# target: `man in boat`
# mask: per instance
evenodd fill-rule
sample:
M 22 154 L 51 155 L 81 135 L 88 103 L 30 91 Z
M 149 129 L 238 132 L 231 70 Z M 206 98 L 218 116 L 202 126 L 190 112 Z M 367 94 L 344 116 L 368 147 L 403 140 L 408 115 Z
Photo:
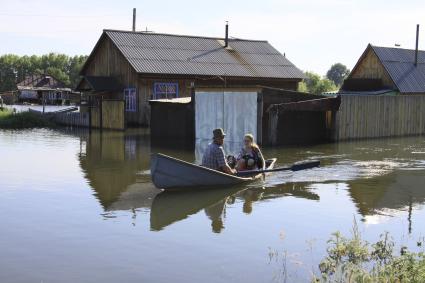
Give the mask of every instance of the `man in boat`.
M 233 175 L 237 173 L 237 171 L 229 166 L 226 160 L 224 151 L 223 146 L 225 135 L 223 129 L 220 128 L 213 130 L 213 141 L 208 147 L 205 152 L 203 156 L 202 162 L 202 166 L 229 174 Z

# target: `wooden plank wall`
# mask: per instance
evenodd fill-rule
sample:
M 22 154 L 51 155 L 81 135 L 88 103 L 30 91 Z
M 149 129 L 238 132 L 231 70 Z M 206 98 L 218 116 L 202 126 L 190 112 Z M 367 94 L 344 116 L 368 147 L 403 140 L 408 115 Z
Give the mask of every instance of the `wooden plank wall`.
M 102 125 L 103 129 L 125 130 L 124 102 L 124 100 L 102 100 Z
M 393 96 L 348 96 L 342 96 L 340 109 L 336 115 L 336 131 L 335 140 L 345 140 L 365 138 L 372 138 L 414 135 L 425 134 L 425 95 L 415 95 L 405 96 L 401 95 Z

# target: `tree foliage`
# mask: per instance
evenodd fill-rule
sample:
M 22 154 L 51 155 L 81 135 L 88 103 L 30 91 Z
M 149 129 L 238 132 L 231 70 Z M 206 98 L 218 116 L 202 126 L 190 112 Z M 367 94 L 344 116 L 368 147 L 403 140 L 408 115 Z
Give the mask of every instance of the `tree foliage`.
M 79 73 L 88 56 L 81 55 L 69 56 L 64 54 L 50 53 L 40 56 L 35 55 L 29 56 L 21 56 L 10 54 L 0 56 L 0 92 L 8 91 L 16 89 L 16 83 L 22 81 L 27 75 L 44 74 L 50 75 L 63 82 L 68 87 L 75 88 L 80 78 Z
M 350 71 L 346 66 L 341 63 L 335 63 L 337 64 L 333 64 L 326 74 L 326 76 L 329 80 L 333 81 L 336 86 L 341 86 L 345 78 L 349 75 Z
M 307 78 L 303 80 L 304 81 L 300 83 L 298 90 L 302 92 L 306 92 L 314 94 L 321 94 L 325 92 L 332 91 L 336 90 L 337 88 L 335 84 L 330 80 L 326 78 L 323 78 L 319 75 L 313 72 L 305 72 L 305 74 Z

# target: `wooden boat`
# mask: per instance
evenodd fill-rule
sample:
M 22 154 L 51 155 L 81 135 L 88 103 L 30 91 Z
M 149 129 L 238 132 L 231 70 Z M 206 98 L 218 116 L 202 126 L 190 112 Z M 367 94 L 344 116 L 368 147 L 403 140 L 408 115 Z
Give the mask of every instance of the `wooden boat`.
M 151 175 L 152 181 L 157 188 L 164 189 L 200 187 L 206 187 L 241 184 L 254 181 L 262 177 L 265 174 L 252 171 L 249 176 L 240 177 L 231 175 L 194 164 L 168 156 L 160 153 L 152 154 L 151 163 Z M 266 168 L 271 169 L 275 166 L 276 158 L 272 159 L 266 160 Z

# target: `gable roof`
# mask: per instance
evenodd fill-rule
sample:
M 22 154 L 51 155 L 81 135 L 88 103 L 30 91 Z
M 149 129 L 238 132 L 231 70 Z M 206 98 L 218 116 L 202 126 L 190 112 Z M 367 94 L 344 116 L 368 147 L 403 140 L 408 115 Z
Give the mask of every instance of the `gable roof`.
M 17 88 L 20 90 L 71 90 L 68 88 L 66 88 L 64 83 L 49 75 L 43 74 L 37 74 L 35 75 L 30 75 L 25 77 L 25 79 L 17 84 Z
M 113 43 L 131 65 L 137 73 L 156 74 L 216 76 L 294 79 L 304 79 L 304 74 L 300 70 L 266 41 L 233 39 L 229 39 L 229 48 L 224 48 L 224 43 L 222 38 L 177 35 L 153 33 L 109 30 L 104 30 L 103 36 L 109 37 Z
M 418 63 L 416 67 L 414 63 L 415 59 L 415 50 L 398 48 L 373 46 L 369 44 L 367 50 L 371 48 L 378 58 L 384 67 L 394 84 L 401 93 L 425 93 L 425 51 L 419 50 L 418 53 Z

